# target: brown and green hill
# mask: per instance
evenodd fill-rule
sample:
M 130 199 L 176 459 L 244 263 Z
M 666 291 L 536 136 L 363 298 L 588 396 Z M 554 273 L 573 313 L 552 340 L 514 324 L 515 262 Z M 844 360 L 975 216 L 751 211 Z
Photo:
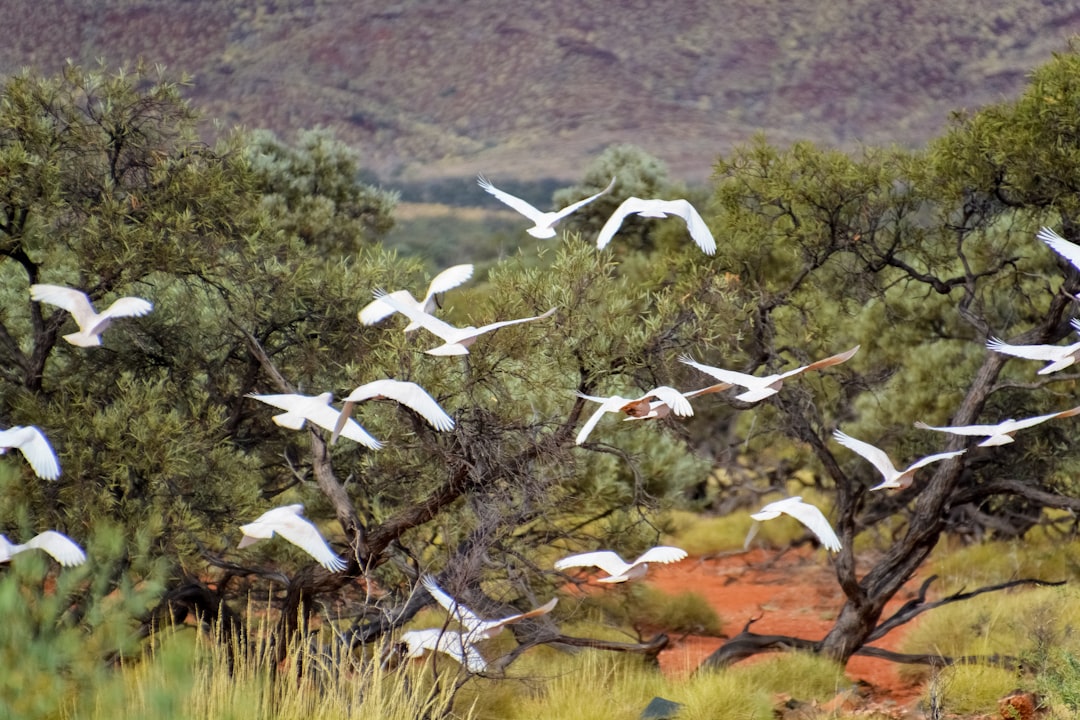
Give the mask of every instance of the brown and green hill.
M 1060 1 L 820 0 L 626 0 L 415 0 L 399 2 L 320 0 L 5 0 L 0 68 L 5 75 L 29 65 L 51 73 L 68 58 L 87 65 L 101 59 L 112 66 L 139 57 L 194 76 L 191 98 L 212 118 L 289 134 L 292 129 L 325 124 L 362 150 L 365 164 L 385 178 L 418 179 L 470 175 L 481 169 L 495 178 L 580 178 L 581 165 L 611 143 L 631 142 L 666 160 L 676 176 L 699 181 L 708 175 L 714 156 L 761 129 L 776 143 L 804 137 L 831 144 L 919 144 L 941 130 L 951 109 L 976 107 L 1018 93 L 1028 70 L 1066 47 L 1068 38 L 1080 31 L 1080 8 Z

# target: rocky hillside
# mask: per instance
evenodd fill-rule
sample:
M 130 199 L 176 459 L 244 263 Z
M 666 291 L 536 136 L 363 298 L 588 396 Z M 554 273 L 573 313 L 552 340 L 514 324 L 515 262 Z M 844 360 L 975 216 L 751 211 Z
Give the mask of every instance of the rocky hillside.
M 7 75 L 29 65 L 51 73 L 68 58 L 87 65 L 102 59 L 111 67 L 138 57 L 192 75 L 191 99 L 211 117 L 233 124 L 269 127 L 287 136 L 292 129 L 325 124 L 362 149 L 365 164 L 385 179 L 417 179 L 469 175 L 481 169 L 493 177 L 579 177 L 581 165 L 610 143 L 632 142 L 665 159 L 675 175 L 696 181 L 707 177 L 714 156 L 759 130 L 778 143 L 804 137 L 827 143 L 918 144 L 942 129 L 952 109 L 976 107 L 1017 93 L 1028 70 L 1066 47 L 1068 38 L 1080 31 L 1080 9 L 1055 0 L 943 3 L 938 0 L 852 0 L 840 4 L 809 0 L 680 0 L 676 2 L 585 0 L 408 0 L 394 4 L 365 0 L 6 0 L 0 70 Z

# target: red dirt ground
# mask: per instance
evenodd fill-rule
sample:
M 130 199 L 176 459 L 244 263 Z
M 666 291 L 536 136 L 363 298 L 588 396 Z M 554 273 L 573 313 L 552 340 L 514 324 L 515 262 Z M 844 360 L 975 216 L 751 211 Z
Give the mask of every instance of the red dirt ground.
M 824 552 L 807 550 L 757 550 L 708 559 L 691 558 L 669 566 L 651 565 L 647 581 L 665 592 L 676 593 L 691 591 L 704 595 L 723 620 L 725 634 L 736 635 L 751 618 L 761 618 L 751 626 L 753 632 L 761 634 L 785 634 L 814 640 L 822 638 L 831 627 L 843 602 L 843 597 Z M 869 683 L 869 700 L 879 712 L 896 717 L 918 717 L 915 707 L 922 692 L 922 685 L 908 683 L 900 678 L 897 664 L 881 660 L 855 656 L 846 668 L 849 679 Z M 691 672 L 712 652 L 724 642 L 723 638 L 690 636 L 683 639 L 673 639 L 672 646 L 660 654 L 661 668 L 667 673 L 675 675 Z M 921 579 L 915 577 L 886 607 L 884 618 L 916 594 Z M 894 650 L 910 624 L 897 628 L 873 645 Z M 742 662 L 755 662 L 756 657 Z

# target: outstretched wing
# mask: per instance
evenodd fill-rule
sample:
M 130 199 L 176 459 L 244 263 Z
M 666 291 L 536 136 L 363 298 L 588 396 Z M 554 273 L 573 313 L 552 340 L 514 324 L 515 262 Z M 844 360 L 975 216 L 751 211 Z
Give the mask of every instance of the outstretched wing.
M 1015 430 L 1025 429 L 1052 419 L 1075 416 L 1080 413 L 1080 406 L 1067 410 L 1017 421 L 1010 422 L 1010 429 Z
M 605 413 L 618 411 L 618 410 L 626 400 L 618 396 L 604 398 L 579 394 L 579 396 L 592 401 L 601 403 L 599 408 L 591 415 L 582 427 L 577 436 L 575 442 L 578 445 L 583 444 Z
M 25 543 L 25 547 L 40 549 L 46 552 L 63 566 L 67 567 L 79 565 L 86 561 L 86 556 L 82 548 L 67 536 L 56 531 L 49 530 L 41 533 Z
M 899 473 L 891 460 L 885 452 L 875 446 L 849 436 L 838 429 L 833 432 L 834 438 L 842 445 L 852 450 L 875 466 L 875 467 L 887 481 Z
M 839 552 L 841 548 L 840 540 L 821 510 L 812 504 L 804 502 L 799 499 L 794 502 L 788 502 L 777 508 L 783 512 L 795 518 L 814 533 L 828 550 Z
M 30 295 L 32 300 L 51 304 L 70 312 L 81 329 L 93 321 L 96 313 L 87 295 L 81 291 L 75 289 L 62 286 L 47 284 L 32 284 L 30 288 Z
M 378 288 L 373 293 L 376 299 L 381 301 L 388 305 L 396 311 L 401 313 L 420 326 L 447 342 L 457 342 L 460 334 L 459 329 L 425 312 L 419 308 L 402 302 L 392 294 L 388 294 Z
M 354 403 L 378 397 L 389 398 L 408 407 L 422 416 L 433 427 L 441 431 L 453 430 L 454 421 L 424 388 L 413 382 L 390 379 L 384 379 L 368 383 L 357 388 L 345 398 L 346 402 Z
M 544 319 L 550 316 L 556 312 L 557 308 L 552 308 L 542 314 L 537 316 L 510 320 L 499 321 L 485 325 L 476 329 L 474 334 L 478 335 L 496 330 L 502 327 Z
M 680 561 L 686 558 L 688 554 L 686 551 L 680 548 L 671 546 L 657 546 L 646 551 L 633 562 L 632 566 L 639 565 L 645 563 L 659 563 L 666 564 Z
M 915 421 L 914 426 L 920 429 L 926 429 L 967 436 L 990 436 L 998 434 L 1001 430 L 1001 425 L 980 425 L 958 426 L 931 426 L 921 421 Z
M 484 621 L 470 609 L 458 601 L 442 589 L 432 575 L 426 574 L 421 577 L 421 583 L 431 596 L 454 617 L 458 620 L 471 632 L 476 630 Z
M 684 417 L 693 415 L 693 410 L 686 396 L 681 392 L 676 389 L 669 386 L 658 386 L 642 397 L 645 398 L 654 397 L 661 401 L 668 406 L 675 415 Z
M 426 312 L 430 312 L 433 308 L 428 306 L 436 294 L 444 293 L 461 285 L 472 277 L 474 269 L 472 264 L 463 264 L 451 267 L 441 272 L 434 277 L 429 285 L 422 307 Z
M 616 177 L 613 176 L 608 186 L 601 191 L 591 196 L 576 202 L 556 212 L 554 218 L 550 223 L 553 224 L 558 220 L 564 218 L 585 205 L 592 202 L 603 195 L 611 191 L 616 182 Z
M 37 476 L 47 480 L 55 480 L 61 472 L 56 454 L 45 436 L 39 429 L 33 426 L 16 426 L 0 432 L 0 448 L 18 447 Z
M 374 324 L 397 312 L 394 307 L 380 299 L 376 299 L 365 306 L 358 312 L 358 319 L 361 324 L 368 325 Z M 408 290 L 401 290 L 390 293 L 403 304 L 414 306 L 419 306 L 420 304 L 411 294 Z
M 691 203 L 684 199 L 668 201 L 664 211 L 679 215 L 686 223 L 688 231 L 695 243 L 708 255 L 713 255 L 716 250 L 715 240 L 709 228 L 701 216 Z
M 1008 355 L 1025 359 L 1048 361 L 1053 361 L 1061 359 L 1069 348 L 1052 345 L 1015 345 L 1009 344 L 993 336 L 986 345 L 989 350 Z
M 631 567 L 622 558 L 612 551 L 594 551 L 565 557 L 555 562 L 554 569 L 563 570 L 572 567 L 598 567 L 609 575 L 614 576 L 622 574 Z
M 1045 243 L 1052 249 L 1067 260 L 1075 267 L 1080 269 L 1080 246 L 1067 240 L 1048 227 L 1042 227 L 1037 234 L 1037 238 L 1041 240 Z
M 965 450 L 952 451 L 939 453 L 927 456 L 911 464 L 904 472 L 918 469 L 935 462 L 962 455 L 967 451 Z
M 152 303 L 142 298 L 136 297 L 122 297 L 113 302 L 106 310 L 101 313 L 101 317 L 106 318 L 129 317 L 135 317 L 142 316 L 152 311 L 153 307 Z
M 597 249 L 603 249 L 608 244 L 620 228 L 622 223 L 627 215 L 637 212 L 640 208 L 640 205 L 643 201 L 639 198 L 633 197 L 629 197 L 620 204 L 604 224 L 599 233 L 597 239 Z
M 538 223 L 544 220 L 545 214 L 527 202 L 519 198 L 499 189 L 489 182 L 483 175 L 479 175 L 477 179 L 478 185 L 487 192 L 516 211 L 528 218 L 534 223 Z
M 688 356 L 684 355 L 678 358 L 679 362 L 686 364 L 723 382 L 747 388 L 755 387 L 760 384 L 761 379 L 755 376 L 702 364 L 695 361 Z
M 857 345 L 846 351 L 814 362 L 802 367 L 780 374 L 778 378 L 782 380 L 789 377 L 813 370 L 818 370 L 845 362 L 857 353 L 861 346 Z
M 338 572 L 345 569 L 347 565 L 330 547 L 313 524 L 299 515 L 289 515 L 279 519 L 279 523 L 274 526 L 274 531 L 290 542 L 302 549 L 314 558 L 318 563 L 331 572 Z
M 500 619 L 483 621 L 473 632 L 470 639 L 481 640 L 496 636 L 504 626 L 530 618 L 550 613 L 557 604 L 558 598 L 553 598 L 547 603 L 532 610 Z

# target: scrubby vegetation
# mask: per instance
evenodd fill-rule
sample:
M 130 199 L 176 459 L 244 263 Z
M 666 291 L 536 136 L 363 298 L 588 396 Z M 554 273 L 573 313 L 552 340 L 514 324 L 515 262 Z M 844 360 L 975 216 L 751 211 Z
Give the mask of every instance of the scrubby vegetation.
M 695 197 L 720 243 L 716 258 L 701 255 L 677 220 L 640 221 L 600 253 L 589 240 L 598 222 L 631 193 L 684 194 L 652 157 L 631 148 L 610 149 L 558 203 L 589 193 L 613 174 L 629 180 L 576 217 L 558 241 L 526 244 L 491 263 L 472 285 L 443 297 L 440 317 L 463 324 L 555 313 L 484 337 L 463 357 L 431 357 L 426 330 L 404 334 L 400 317 L 365 327 L 356 318 L 376 288 L 421 290 L 434 267 L 381 243 L 394 223 L 395 193 L 360 182 L 359 157 L 326 132 L 301 133 L 293 140 L 239 130 L 209 147 L 194 133 L 199 119 L 171 78 L 141 66 L 113 73 L 70 66 L 53 78 L 26 72 L 6 80 L 0 98 L 0 420 L 45 429 L 61 460 L 60 480 L 41 480 L 13 453 L 0 463 L 0 528 L 18 537 L 54 527 L 80 540 L 91 558 L 83 568 L 58 571 L 39 557 L 18 555 L 0 576 L 1 649 L 12 669 L 2 702 L 23 718 L 115 715 L 117 705 L 156 717 L 338 716 L 636 716 L 652 696 L 678 693 L 686 714 L 769 717 L 773 693 L 834 694 L 846 662 L 890 626 L 883 608 L 945 539 L 999 539 L 986 561 L 941 559 L 944 589 L 1024 578 L 1067 579 L 1073 530 L 1061 515 L 1080 509 L 1075 481 L 1077 424 L 1066 417 L 1027 429 L 1012 444 L 987 448 L 913 427 L 912 421 L 967 425 L 1072 408 L 1075 374 L 1043 375 L 984 346 L 991 335 L 1022 344 L 1056 343 L 1068 336 L 1080 271 L 1032 237 L 1043 223 L 1077 241 L 1080 53 L 1070 51 L 1037 71 L 1022 97 L 959 118 L 925 151 L 866 149 L 853 155 L 804 143 L 780 150 L 761 138 L 718 158 L 710 196 Z M 690 680 L 664 679 L 648 664 L 666 641 L 661 632 L 735 632 L 694 594 L 672 598 L 633 584 L 571 593 L 552 562 L 565 553 L 612 547 L 628 558 L 670 533 L 705 553 L 730 548 L 747 529 L 745 510 L 793 493 L 821 504 L 844 545 L 835 558 L 837 623 L 824 639 L 782 638 L 779 647 L 804 651 L 765 664 L 781 671 L 728 669 L 733 661 L 775 649 L 778 641 L 743 630 Z M 910 643 L 934 667 L 941 697 L 966 713 L 988 701 L 972 688 L 998 690 L 1018 658 L 1058 709 L 1075 703 L 1075 657 L 1065 588 L 980 596 L 932 611 L 946 626 Z M 764 402 L 744 403 L 731 393 L 694 398 L 695 416 L 628 423 L 606 417 L 581 445 L 574 438 L 591 407 L 580 394 L 638 395 L 660 384 L 689 389 L 705 383 L 679 356 L 767 375 L 856 346 L 860 352 L 845 364 L 793 380 Z M 251 394 L 344 392 L 382 376 L 417 382 L 451 413 L 455 427 L 442 433 L 393 403 L 365 403 L 355 416 L 385 447 L 368 449 L 315 427 L 283 428 Z M 445 613 L 421 614 L 430 599 L 416 582 L 424 572 L 483 614 L 518 613 L 562 592 L 557 610 L 483 642 L 486 668 L 478 678 L 442 655 L 395 669 L 390 647 L 412 623 L 449 628 Z M 127 294 L 149 297 L 155 310 L 109 330 L 102 348 L 68 345 L 69 313 L 30 300 L 29 285 L 42 282 L 79 286 L 97 303 Z M 331 573 L 279 538 L 239 550 L 237 527 L 273 506 L 300 502 L 347 567 Z M 912 487 L 882 494 L 875 469 L 830 440 L 837 426 L 908 458 L 948 448 L 966 453 L 921 471 Z M 671 509 L 738 516 L 712 538 Z M 765 540 L 815 542 L 802 526 L 775 520 Z M 1055 537 L 1055 557 L 1035 544 Z

